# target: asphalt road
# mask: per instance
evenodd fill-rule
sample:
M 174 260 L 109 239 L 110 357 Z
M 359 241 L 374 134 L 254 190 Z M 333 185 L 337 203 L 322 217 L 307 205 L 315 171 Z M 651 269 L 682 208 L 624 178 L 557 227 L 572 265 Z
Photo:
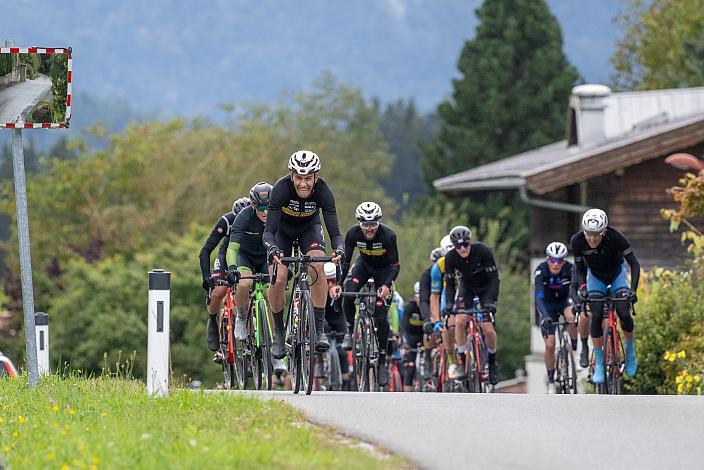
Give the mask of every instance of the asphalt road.
M 33 107 L 42 99 L 48 97 L 51 91 L 51 79 L 41 74 L 36 80 L 27 80 L 23 82 L 17 83 L 5 88 L 0 88 L 0 122 L 5 123 L 14 123 L 19 119 L 23 121 L 26 119 L 25 113 L 29 111 Z
M 245 392 L 261 398 L 283 400 L 303 410 L 312 421 L 333 426 L 343 433 L 374 443 L 410 458 L 422 468 L 437 469 L 544 469 L 557 468 L 570 470 L 606 468 L 611 469 L 702 469 L 704 465 L 704 399 L 698 397 L 660 396 L 642 396 L 461 394 L 314 392 L 311 396 L 294 395 L 290 392 Z

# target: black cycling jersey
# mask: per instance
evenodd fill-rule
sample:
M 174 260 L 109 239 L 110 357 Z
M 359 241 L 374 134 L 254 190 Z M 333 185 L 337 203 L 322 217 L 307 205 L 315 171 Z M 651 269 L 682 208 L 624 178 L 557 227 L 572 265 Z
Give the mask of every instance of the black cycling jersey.
M 404 311 L 400 324 L 400 330 L 402 333 L 415 335 L 419 333 L 422 334 L 422 329 L 424 321 L 422 317 L 419 304 L 413 299 L 411 299 L 405 304 Z
M 259 219 L 253 206 L 248 206 L 239 213 L 235 219 L 230 232 L 229 242 L 235 243 L 239 244 L 238 250 L 254 258 L 266 256 L 266 249 L 263 244 L 262 240 L 265 224 Z
M 608 285 L 621 270 L 624 258 L 631 267 L 632 288 L 637 290 L 640 272 L 640 266 L 630 245 L 622 233 L 608 226 L 600 243 L 595 249 L 590 247 L 583 232 L 581 231 L 572 236 L 570 243 L 575 261 L 575 275 L 578 286 L 585 283 L 588 267 L 596 278 Z
M 349 229 L 345 237 L 345 259 L 343 263 L 342 278 L 344 279 L 349 269 L 352 258 L 355 248 L 358 248 L 360 252 L 359 258 L 368 266 L 372 268 L 392 267 L 392 274 L 393 280 L 397 275 L 400 268 L 398 251 L 395 232 L 388 226 L 384 224 L 380 224 L 374 237 L 372 240 L 367 240 L 358 224 Z
M 207 239 L 199 254 L 201 272 L 204 280 L 210 276 L 210 256 L 213 250 L 223 238 L 229 240 L 230 231 L 235 218 L 235 213 L 231 211 L 220 217 Z M 221 251 L 218 252 L 217 263 L 222 269 L 226 269 L 226 263 L 224 255 L 221 258 Z
M 419 282 L 420 287 L 419 294 L 420 309 L 422 317 L 425 322 L 430 321 L 430 306 L 431 284 L 431 274 L 432 266 L 423 271 L 421 275 Z
M 491 302 L 497 302 L 499 290 L 499 278 L 495 260 L 492 252 L 489 247 L 479 242 L 470 244 L 470 252 L 467 258 L 462 258 L 455 249 L 450 250 L 445 257 L 444 263 L 446 276 L 458 272 L 461 276 L 462 289 L 477 294 L 482 291 Z M 446 303 L 449 309 L 454 303 L 455 297 L 455 283 L 447 281 L 445 289 L 446 295 Z
M 300 198 L 296 192 L 290 175 L 286 175 L 277 181 L 271 190 L 267 221 L 263 237 L 264 244 L 267 250 L 276 246 L 275 237 L 280 225 L 292 225 L 296 226 L 320 224 L 320 210 L 322 209 L 324 221 L 334 249 L 343 249 L 343 240 L 339 227 L 333 193 L 322 178 L 318 179 L 308 198 Z
M 550 271 L 547 261 L 543 261 L 535 270 L 535 291 L 536 299 L 540 298 L 549 303 L 561 303 L 569 297 L 572 280 L 573 265 L 566 260 L 557 275 L 553 275 Z

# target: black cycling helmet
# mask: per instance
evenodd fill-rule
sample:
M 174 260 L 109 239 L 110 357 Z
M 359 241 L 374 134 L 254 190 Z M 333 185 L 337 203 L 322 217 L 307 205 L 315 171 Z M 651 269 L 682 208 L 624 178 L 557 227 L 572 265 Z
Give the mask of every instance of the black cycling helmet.
M 468 227 L 459 225 L 454 227 L 453 227 L 449 234 L 451 242 L 454 244 L 471 241 L 471 231 Z
M 253 186 L 250 190 L 249 195 L 249 201 L 256 206 L 268 206 L 269 204 L 270 193 L 272 189 L 272 185 L 265 182 L 259 182 Z
M 246 197 L 241 197 L 234 202 L 232 210 L 233 211 L 235 215 L 245 208 L 250 205 L 250 199 Z

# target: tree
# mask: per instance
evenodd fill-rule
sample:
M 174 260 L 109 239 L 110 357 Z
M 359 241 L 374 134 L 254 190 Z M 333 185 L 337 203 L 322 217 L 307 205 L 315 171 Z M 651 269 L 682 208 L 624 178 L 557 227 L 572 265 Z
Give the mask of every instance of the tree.
M 545 0 L 487 0 L 475 11 L 479 21 L 475 38 L 465 43 L 458 62 L 461 78 L 453 80 L 453 96 L 439 105 L 440 131 L 431 144 L 425 147 L 424 171 L 427 181 L 550 143 L 563 137 L 567 99 L 578 78 L 577 70 L 569 63 L 562 50 L 562 36 L 558 21 L 551 15 Z
M 387 105 L 383 112 L 380 111 L 381 127 L 385 139 L 389 146 L 389 150 L 395 157 L 394 163 L 388 176 L 381 179 L 380 183 L 389 195 L 404 209 L 410 207 L 415 201 L 417 197 L 424 195 L 427 191 L 423 178 L 421 165 L 422 159 L 421 143 L 428 143 L 435 133 L 435 117 L 431 115 L 418 115 L 413 99 L 406 101 L 401 99 Z
M 627 12 L 620 16 L 619 21 L 623 29 L 623 36 L 612 59 L 616 72 L 614 80 L 617 87 L 628 90 L 641 90 L 700 86 L 704 84 L 704 0 L 627 0 Z

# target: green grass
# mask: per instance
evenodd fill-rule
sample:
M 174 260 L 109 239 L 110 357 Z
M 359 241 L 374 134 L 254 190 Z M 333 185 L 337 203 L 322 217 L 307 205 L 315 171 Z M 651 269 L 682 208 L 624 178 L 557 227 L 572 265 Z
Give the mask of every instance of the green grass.
M 19 380 L 0 379 L 0 469 L 4 464 L 14 468 L 147 468 L 201 468 L 217 465 L 227 468 L 398 468 L 410 465 L 402 458 L 370 454 L 342 441 L 332 429 L 308 425 L 300 412 L 281 402 L 259 400 L 242 396 L 175 390 L 166 398 L 147 398 L 143 381 L 78 377 L 74 375 L 64 378 L 55 375 L 44 377 L 36 390 L 29 390 L 25 376 Z

